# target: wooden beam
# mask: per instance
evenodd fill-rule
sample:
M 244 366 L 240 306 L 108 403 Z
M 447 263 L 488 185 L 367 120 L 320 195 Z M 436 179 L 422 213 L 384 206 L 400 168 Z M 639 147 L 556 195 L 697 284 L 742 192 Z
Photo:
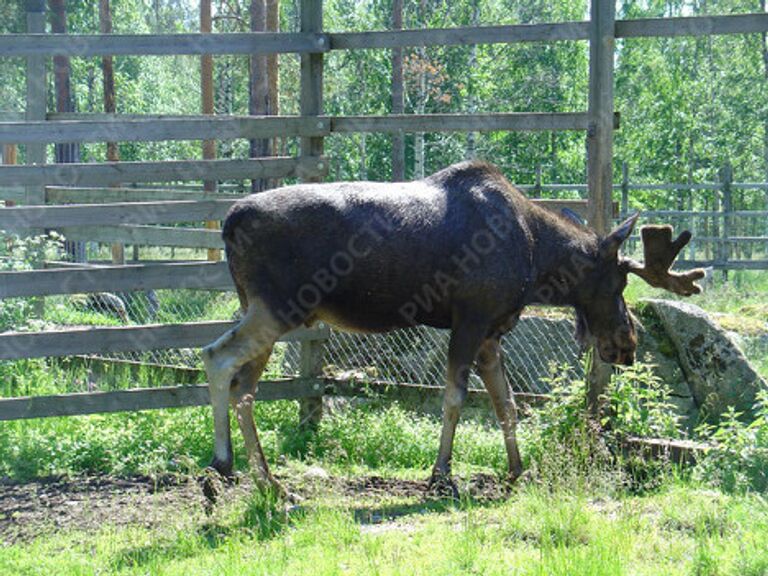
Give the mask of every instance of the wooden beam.
M 350 116 L 330 117 L 332 133 L 372 132 L 387 133 L 412 132 L 477 132 L 516 130 L 584 130 L 588 128 L 588 117 L 586 113 L 490 113 L 486 114 L 410 114 L 379 116 Z M 617 113 L 613 117 L 612 125 L 618 127 L 619 117 Z
M 25 120 L 29 122 L 45 120 L 47 108 L 47 82 L 46 59 L 44 55 L 26 54 L 26 99 Z M 51 38 L 45 34 L 46 25 L 45 0 L 26 0 L 27 22 L 27 31 L 41 38 Z M 25 186 L 25 205 L 44 204 L 45 200 L 44 189 L 41 184 L 28 181 L 22 181 L 15 184 Z M 29 165 L 43 165 L 47 161 L 45 143 L 27 144 L 25 162 Z M 1 43 L 5 35 L 0 35 Z M 16 143 L 10 140 L 3 143 Z
M 613 93 L 615 45 L 615 0 L 591 0 L 590 8 L 589 77 L 589 126 L 587 132 L 587 174 L 589 189 L 588 224 L 599 234 L 605 234 L 610 230 L 612 222 L 612 182 L 614 98 Z M 592 349 L 592 361 L 587 378 L 588 384 L 587 399 L 588 409 L 592 417 L 599 421 L 604 403 L 603 394 L 610 380 L 612 369 L 610 365 L 602 362 L 595 345 Z
M 59 230 L 67 240 L 100 242 L 105 243 L 119 242 L 124 244 L 150 246 L 167 246 L 219 250 L 225 246 L 220 231 L 215 229 L 166 227 L 137 225 L 122 225 L 118 226 L 82 226 L 71 228 L 63 228 Z M 212 260 L 208 261 L 219 261 L 220 259 Z
M 202 180 L 207 178 L 224 179 L 242 179 L 256 176 L 282 178 L 293 176 L 307 177 L 325 174 L 327 164 L 323 158 L 304 157 L 300 158 L 277 157 L 262 159 L 207 160 L 188 160 L 157 162 L 126 162 L 90 164 L 76 164 L 36 166 L 0 166 L 0 186 L 34 185 L 39 186 L 49 185 L 70 186 L 106 185 L 119 183 Z
M 215 263 L 202 262 L 190 263 L 176 263 L 91 267 L 44 270 L 0 272 L 0 298 L 39 296 L 63 294 L 147 290 L 152 289 L 175 289 L 182 288 L 208 290 L 233 290 L 233 285 L 227 264 L 223 262 Z
M 199 348 L 212 342 L 238 323 L 231 321 L 206 322 L 160 325 L 70 328 L 58 331 L 34 332 L 8 332 L 0 333 L 0 360 L 52 357 L 91 354 L 103 354 L 123 352 L 136 352 L 183 348 Z M 284 335 L 279 340 L 285 342 L 302 342 L 327 338 L 328 329 L 310 328 L 301 327 Z
M 233 202 L 229 200 L 203 200 L 195 201 L 140 202 L 105 204 L 45 206 L 29 206 L 6 208 L 0 212 L 0 230 L 21 230 L 29 228 L 46 228 L 57 229 L 76 226 L 119 224 L 142 224 L 205 221 L 223 219 Z
M 75 57 L 87 57 L 117 55 L 183 55 L 323 52 L 328 50 L 328 40 L 324 35 L 308 33 L 237 33 L 215 34 L 190 33 L 186 34 L 87 34 L 69 34 L 65 37 L 40 34 L 4 34 L 0 36 L 0 53 L 7 57 L 30 56 L 46 57 L 56 55 Z
M 28 122 L 0 122 L 0 142 L 13 142 L 18 144 L 37 143 L 94 142 L 125 141 L 152 141 L 230 139 L 279 136 L 320 136 L 329 134 L 330 121 L 326 118 L 276 117 L 263 116 L 225 117 L 192 117 L 184 118 L 163 116 L 140 118 L 125 118 L 121 115 L 108 116 L 98 115 L 102 119 L 87 119 L 91 116 L 79 115 L 81 119 Z
M 207 406 L 210 402 L 207 384 L 198 384 L 101 392 L 79 393 L 34 397 L 0 399 L 0 421 L 93 414 L 200 406 Z M 323 395 L 323 381 L 297 378 L 295 379 L 260 381 L 256 396 L 256 401 L 290 400 Z
M 46 187 L 46 201 L 50 204 L 92 204 L 163 201 L 188 201 L 211 200 L 210 196 L 205 191 L 183 191 L 167 189 L 141 188 L 132 188 L 70 187 Z M 236 200 L 245 196 L 245 194 L 227 193 L 218 192 L 216 196 L 216 200 Z M 0 198 L 5 198 L 5 190 L 0 189 Z
M 760 33 L 768 31 L 768 13 L 752 13 L 717 16 L 677 17 L 622 20 L 616 21 L 616 36 L 623 38 L 653 37 L 704 36 L 715 35 Z
M 588 22 L 562 22 L 564 23 L 509 25 L 438 29 L 420 29 L 416 30 L 355 32 L 330 33 L 331 49 L 387 49 L 412 46 L 441 46 L 504 43 L 556 41 L 569 40 L 584 40 L 588 38 Z

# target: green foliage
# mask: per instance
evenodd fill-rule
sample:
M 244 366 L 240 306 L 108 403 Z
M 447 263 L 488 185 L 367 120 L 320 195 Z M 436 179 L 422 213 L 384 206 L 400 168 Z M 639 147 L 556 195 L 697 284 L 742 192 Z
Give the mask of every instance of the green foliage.
M 713 443 L 716 448 L 706 453 L 700 460 L 694 474 L 704 482 L 727 491 L 743 492 L 747 491 L 768 492 L 768 393 L 764 391 L 759 394 L 756 409 L 756 418 L 751 422 L 747 423 L 740 419 L 741 415 L 731 408 L 721 419 L 718 425 L 702 424 L 696 432 L 704 439 Z
M 555 371 L 549 380 L 552 399 L 533 412 L 525 422 L 526 463 L 538 481 L 554 490 L 566 489 L 578 492 L 610 492 L 622 483 L 621 474 L 599 429 L 587 413 L 586 386 L 584 380 L 577 377 L 571 369 L 563 367 Z
M 44 260 L 56 260 L 61 259 L 63 252 L 63 238 L 54 232 L 45 235 L 23 238 L 0 231 L 0 237 L 5 239 L 0 245 L 0 271 L 17 271 L 30 270 L 41 267 Z M 20 330 L 29 325 L 33 319 L 35 303 L 34 299 L 11 298 L 0 300 L 0 331 L 9 330 Z
M 633 436 L 663 438 L 676 438 L 680 436 L 679 417 L 676 413 L 674 405 L 669 402 L 669 387 L 655 374 L 653 366 L 642 363 L 637 363 L 631 367 L 622 368 L 614 375 L 606 394 L 608 402 L 608 415 L 604 423 L 617 433 L 627 436 Z

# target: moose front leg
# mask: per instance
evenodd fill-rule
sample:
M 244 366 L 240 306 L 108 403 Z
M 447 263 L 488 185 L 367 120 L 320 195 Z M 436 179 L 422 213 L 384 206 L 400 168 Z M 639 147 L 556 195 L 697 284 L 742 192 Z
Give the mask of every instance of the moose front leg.
M 442 492 L 448 489 L 453 497 L 458 497 L 458 491 L 451 477 L 451 468 L 453 441 L 461 409 L 466 399 L 469 373 L 479 347 L 487 332 L 486 324 L 467 321 L 459 324 L 453 328 L 449 344 L 447 380 L 443 404 L 442 427 L 438 457 L 429 482 L 430 491 Z
M 508 459 L 508 479 L 511 483 L 518 479 L 522 473 L 522 463 L 516 439 L 517 411 L 513 395 L 505 374 L 503 360 L 503 352 L 498 337 L 484 341 L 478 353 L 477 362 L 478 372 L 490 397 L 502 430 Z

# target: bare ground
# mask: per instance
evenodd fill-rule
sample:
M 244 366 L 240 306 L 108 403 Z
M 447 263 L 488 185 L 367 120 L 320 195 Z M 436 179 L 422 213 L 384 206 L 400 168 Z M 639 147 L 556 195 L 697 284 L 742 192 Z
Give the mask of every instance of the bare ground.
M 197 479 L 172 477 L 157 479 L 144 476 L 123 477 L 95 476 L 72 479 L 48 478 L 21 483 L 0 479 L 0 546 L 27 541 L 64 530 L 92 532 L 108 526 L 117 528 L 133 526 L 155 529 L 170 525 L 181 518 L 197 518 L 205 522 L 205 501 Z M 346 478 L 329 476 L 312 480 L 281 478 L 292 491 L 310 500 L 321 494 L 336 496 L 349 503 L 359 523 L 371 526 L 411 514 L 433 509 L 435 500 L 427 497 L 427 482 L 372 476 Z M 504 497 L 507 491 L 497 477 L 477 473 L 467 480 L 458 480 L 463 493 L 477 500 L 496 500 Z M 243 479 L 236 485 L 228 488 L 224 497 L 245 494 L 254 487 L 248 479 Z M 400 500 L 399 504 L 392 505 L 393 500 Z M 402 500 L 410 500 L 403 506 Z

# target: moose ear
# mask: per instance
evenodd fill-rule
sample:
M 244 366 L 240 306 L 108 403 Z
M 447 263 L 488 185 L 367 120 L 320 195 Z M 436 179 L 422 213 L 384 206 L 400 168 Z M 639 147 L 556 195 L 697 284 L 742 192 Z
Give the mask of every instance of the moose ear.
M 605 259 L 614 259 L 618 254 L 620 247 L 631 234 L 633 229 L 640 214 L 641 213 L 637 212 L 622 222 L 601 241 L 599 251 L 600 256 Z
M 569 208 L 565 207 L 561 209 L 561 215 L 570 221 L 580 226 L 584 226 L 585 224 L 584 220 L 574 211 Z

